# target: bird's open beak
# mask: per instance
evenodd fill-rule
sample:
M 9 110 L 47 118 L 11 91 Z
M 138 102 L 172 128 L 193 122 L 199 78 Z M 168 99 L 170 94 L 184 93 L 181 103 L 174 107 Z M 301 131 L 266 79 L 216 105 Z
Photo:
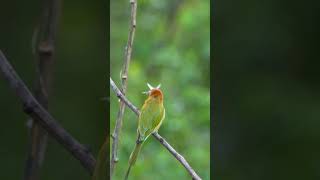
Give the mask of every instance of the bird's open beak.
M 154 89 L 153 85 L 152 87 L 148 82 L 147 85 L 148 86 L 150 90 Z
M 155 87 L 151 86 L 148 82 L 147 85 L 148 86 L 150 90 L 155 89 L 160 89 L 161 85 L 160 83 L 157 87 Z
M 160 83 L 156 88 L 152 86 L 148 83 L 147 84 L 147 85 L 149 89 L 149 91 L 142 92 L 143 94 L 150 95 L 151 91 L 151 90 L 156 89 L 160 89 L 161 85 Z

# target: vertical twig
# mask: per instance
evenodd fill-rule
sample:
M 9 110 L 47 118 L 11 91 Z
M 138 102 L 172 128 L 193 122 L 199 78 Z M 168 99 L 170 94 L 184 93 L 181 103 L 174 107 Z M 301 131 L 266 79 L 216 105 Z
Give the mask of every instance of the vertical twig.
M 121 78 L 122 88 L 121 90 L 123 94 L 126 94 L 127 87 L 128 73 L 129 66 L 131 58 L 132 50 L 132 46 L 134 38 L 136 26 L 136 19 L 137 1 L 135 0 L 130 0 L 131 10 L 130 26 L 127 44 L 125 50 L 125 57 L 123 66 L 121 72 Z M 124 111 L 125 109 L 125 104 L 121 101 L 120 100 L 120 105 L 114 130 L 112 136 L 113 139 L 112 144 L 110 168 L 110 176 L 112 177 L 113 172 L 116 164 L 118 160 L 118 153 L 119 135 L 121 130 Z
M 50 87 L 52 76 L 54 57 L 54 47 L 57 31 L 58 18 L 60 11 L 60 0 L 46 0 L 43 5 L 43 13 L 39 29 L 35 34 L 38 39 L 38 43 L 36 48 L 37 60 L 37 77 L 35 89 L 34 93 L 35 97 L 42 106 L 46 109 L 48 109 L 48 99 Z M 47 133 L 37 122 L 32 119 L 29 120 L 30 130 L 30 141 L 27 160 L 25 170 L 25 180 L 34 180 L 39 179 L 39 170 L 42 164 L 44 158 L 47 142 L 48 137 Z

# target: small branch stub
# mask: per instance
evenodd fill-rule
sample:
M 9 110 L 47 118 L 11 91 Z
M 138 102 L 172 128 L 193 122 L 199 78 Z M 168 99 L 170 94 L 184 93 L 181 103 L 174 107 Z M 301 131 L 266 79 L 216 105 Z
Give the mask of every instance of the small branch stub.
M 53 45 L 48 43 L 49 42 L 41 42 L 38 47 L 38 50 L 39 54 L 52 55 L 54 52 L 54 47 Z

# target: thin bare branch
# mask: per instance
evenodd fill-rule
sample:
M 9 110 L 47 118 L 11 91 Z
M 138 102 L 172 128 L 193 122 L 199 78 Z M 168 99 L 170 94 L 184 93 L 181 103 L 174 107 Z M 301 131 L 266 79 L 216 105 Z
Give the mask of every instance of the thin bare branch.
M 118 98 L 122 100 L 131 110 L 132 108 L 132 111 L 138 115 L 139 114 L 139 110 L 125 97 L 117 87 L 112 79 L 110 77 L 110 83 L 111 87 L 116 94 Z
M 177 152 L 166 140 L 157 133 L 153 133 L 153 137 L 157 139 L 175 158 L 183 165 L 193 179 L 197 180 L 201 180 L 201 179 L 189 164 L 182 155 Z M 140 112 L 121 92 L 115 84 L 111 78 L 110 79 L 110 84 L 112 88 L 112 89 L 120 100 L 126 104 L 138 117 L 140 113 Z
M 134 40 L 136 25 L 136 19 L 137 1 L 135 0 L 130 0 L 131 10 L 130 26 L 127 44 L 125 50 L 125 57 L 123 65 L 120 76 L 121 76 L 122 89 L 121 90 L 123 94 L 126 94 L 127 89 L 128 71 L 131 59 L 133 40 Z M 119 137 L 121 130 L 122 125 L 125 106 L 124 102 L 121 101 L 116 121 L 114 130 L 112 136 L 113 137 L 111 153 L 110 172 L 110 177 L 112 177 L 114 170 L 116 162 L 117 164 L 118 158 L 118 151 Z
M 182 155 L 177 152 L 166 140 L 157 133 L 153 133 L 153 135 L 168 151 L 183 165 L 188 172 L 192 178 L 192 179 L 197 180 L 201 180 L 201 179 L 189 164 Z
M 46 109 L 48 109 L 48 100 L 52 76 L 54 57 L 55 38 L 57 33 L 58 17 L 60 13 L 60 0 L 45 0 L 43 6 L 43 14 L 42 21 L 40 26 L 40 30 L 36 29 L 37 30 L 35 35 L 39 38 L 38 42 L 39 42 L 37 49 L 37 56 L 38 64 L 37 71 L 38 75 L 35 89 L 34 93 L 35 97 L 42 106 Z M 25 180 L 35 180 L 39 179 L 39 170 L 42 164 L 44 158 L 47 142 L 48 135 L 46 131 L 37 123 L 34 120 L 30 119 L 30 141 L 28 153 L 28 156 L 25 167 Z
M 78 159 L 84 168 L 87 169 L 90 174 L 92 174 L 94 169 L 95 164 L 95 160 L 94 158 L 87 148 L 86 148 L 75 139 L 53 118 L 49 112 L 44 109 L 41 105 L 35 98 L 27 87 L 17 74 L 0 50 L 0 71 L 5 79 L 21 101 L 23 105 L 23 111 L 38 123 L 54 138 L 68 151 L 77 159 Z

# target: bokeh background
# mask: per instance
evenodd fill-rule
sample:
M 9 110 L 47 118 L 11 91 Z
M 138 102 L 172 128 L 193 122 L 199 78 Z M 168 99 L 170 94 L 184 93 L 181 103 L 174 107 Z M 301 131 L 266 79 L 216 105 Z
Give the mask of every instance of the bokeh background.
M 96 155 L 104 139 L 106 132 L 108 114 L 107 101 L 100 100 L 108 95 L 108 71 L 109 73 L 107 50 L 108 45 L 107 38 L 107 17 L 107 3 L 100 1 L 69 0 L 71 1 L 63 1 L 56 47 L 56 60 L 54 66 L 54 73 L 52 91 L 49 102 L 49 108 L 53 115 L 67 131 L 71 133 L 77 140 L 91 148 L 93 154 Z M 31 42 L 34 29 L 42 13 L 42 1 L 37 0 L 29 1 L 11 0 L 13 1 L 1 1 L 0 16 L 1 23 L 0 34 L 0 48 L 21 77 L 32 90 L 34 85 L 36 60 L 32 53 Z M 3 78 L 0 75 L 0 118 L 1 122 L 0 131 L 0 162 L 0 179 L 12 180 L 23 179 L 24 168 L 27 152 L 28 132 L 26 126 L 27 118 L 22 111 L 22 106 Z M 54 139 L 49 138 L 47 153 L 39 179 L 49 180 L 66 179 L 88 180 L 90 177 L 86 170 L 59 144 Z
M 214 98 L 214 113 L 215 121 L 213 133 L 214 140 L 213 153 L 213 175 L 215 179 L 232 180 L 261 180 L 306 179 L 311 180 L 320 178 L 320 130 L 320 96 L 319 69 L 320 65 L 319 56 L 319 20 L 320 14 L 319 7 L 319 1 L 291 1 L 285 0 L 253 1 L 249 0 L 239 1 L 222 0 L 214 2 L 212 7 L 213 15 L 213 50 L 214 66 L 213 70 Z
M 205 180 L 210 178 L 210 79 L 210 11 L 209 0 L 198 1 L 194 0 L 179 0 L 165 1 L 148 0 L 138 1 L 137 18 L 137 26 L 133 48 L 132 60 L 129 68 L 128 89 L 127 97 L 140 109 L 146 97 L 142 92 L 147 90 L 147 82 L 154 86 L 160 83 L 164 94 L 164 104 L 166 108 L 166 118 L 159 132 L 177 151 L 183 155 L 199 175 Z M 135 165 L 130 172 L 131 179 L 151 180 L 176 179 L 191 179 L 184 167 L 160 144 L 151 136 L 145 143 Z M 110 36 L 111 76 L 118 86 L 120 85 L 120 73 L 124 57 L 124 49 L 127 42 L 130 12 L 129 1 L 111 1 Z M 134 113 L 126 109 L 120 138 L 119 153 L 119 158 L 114 175 L 114 179 L 123 179 L 128 165 L 129 156 L 134 147 L 136 138 L 137 118 Z M 110 125 L 113 130 L 119 106 L 116 96 L 110 91 L 111 102 Z

